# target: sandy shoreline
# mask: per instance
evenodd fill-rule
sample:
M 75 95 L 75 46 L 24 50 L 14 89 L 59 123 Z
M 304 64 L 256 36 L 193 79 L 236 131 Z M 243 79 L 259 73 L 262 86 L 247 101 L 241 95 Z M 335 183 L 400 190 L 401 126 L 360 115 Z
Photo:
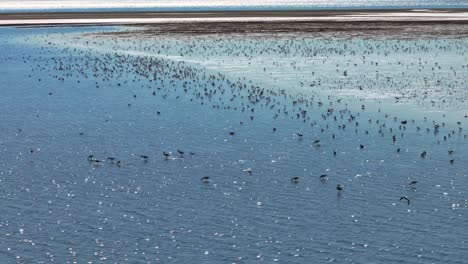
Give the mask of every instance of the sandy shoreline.
M 363 9 L 361 10 L 322 10 L 306 11 L 302 10 L 266 11 L 230 11 L 188 12 L 89 12 L 85 13 L 81 12 L 57 13 L 6 13 L 0 14 L 0 26 L 43 25 L 52 25 L 71 24 L 75 25 L 86 24 L 100 25 L 115 24 L 125 25 L 132 24 L 189 23 L 212 22 L 321 22 L 448 22 L 468 22 L 468 9 L 401 9 L 375 10 Z

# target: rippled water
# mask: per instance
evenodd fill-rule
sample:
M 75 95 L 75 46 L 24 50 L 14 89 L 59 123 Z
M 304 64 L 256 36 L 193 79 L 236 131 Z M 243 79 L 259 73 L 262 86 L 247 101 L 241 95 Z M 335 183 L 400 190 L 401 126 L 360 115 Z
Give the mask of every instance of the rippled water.
M 96 1 L 82 0 L 37 0 L 33 1 L 29 0 L 0 0 L 0 10 L 6 11 L 19 10 L 70 10 L 93 9 L 112 9 L 124 10 L 128 9 L 157 10 L 204 10 L 261 9 L 323 9 L 369 8 L 435 8 L 439 7 L 455 8 L 468 7 L 467 0 L 351 0 L 282 0 L 260 0 L 255 2 L 243 0 L 239 1 L 221 0 L 214 1 L 210 0 L 194 0 L 190 1 L 182 0 L 173 0 L 155 1 L 149 0 L 127 1 L 123 0 L 113 1 L 108 1 L 100 0 Z
M 0 193 L 2 213 L 0 217 L 0 263 L 137 263 L 248 263 L 257 262 L 304 263 L 464 263 L 467 252 L 468 160 L 466 105 L 466 38 L 430 37 L 404 40 L 354 36 L 314 37 L 298 33 L 273 35 L 260 33 L 203 35 L 159 33 L 143 28 L 64 28 L 2 28 L 0 34 L 0 92 Z M 86 160 L 89 155 L 104 161 L 100 164 Z M 310 120 L 296 116 L 305 109 Z M 172 159 L 165 160 L 162 151 L 171 152 Z M 399 199 L 406 195 L 411 201 L 410 206 Z M 328 181 L 319 181 L 321 174 L 328 174 Z M 343 184 L 344 190 L 337 193 L 336 184 Z M 204 175 L 211 178 L 206 184 L 200 180 Z M 439 134 L 434 134 L 435 124 L 440 125 Z M 290 182 L 295 175 L 299 177 L 299 183 Z M 179 158 L 178 149 L 185 151 L 183 158 Z M 118 166 L 106 157 L 121 161 Z M 418 181 L 416 188 L 409 185 L 410 181 Z M 419 156 L 424 149 L 428 154 L 426 158 Z M 251 168 L 252 176 L 243 171 Z M 320 139 L 320 147 L 312 143 Z

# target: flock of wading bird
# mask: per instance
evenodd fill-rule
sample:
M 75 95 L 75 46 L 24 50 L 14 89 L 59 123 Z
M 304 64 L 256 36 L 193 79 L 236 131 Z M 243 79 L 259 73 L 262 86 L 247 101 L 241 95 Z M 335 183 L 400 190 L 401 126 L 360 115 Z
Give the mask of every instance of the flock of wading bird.
M 79 80 L 83 78 L 93 80 L 97 89 L 102 85 L 140 87 L 147 89 L 147 96 L 158 96 L 164 100 L 168 98 L 183 99 L 213 108 L 243 112 L 247 119 L 239 122 L 241 126 L 246 122 L 254 122 L 256 111 L 267 111 L 272 114 L 273 119 L 287 119 L 296 120 L 317 129 L 323 136 L 335 140 L 338 136 L 334 132 L 334 128 L 343 133 L 350 133 L 387 137 L 389 143 L 395 145 L 394 149 L 397 154 L 402 151 L 398 141 L 405 136 L 405 132 L 411 128 L 414 133 L 433 134 L 436 144 L 440 144 L 462 136 L 466 141 L 467 135 L 463 133 L 462 120 L 468 116 L 464 115 L 454 124 L 429 119 L 425 116 L 422 120 L 402 119 L 389 113 L 381 113 L 380 107 L 378 119 L 360 114 L 367 109 L 365 100 L 361 99 L 357 107 L 351 107 L 345 99 L 332 96 L 318 95 L 315 90 L 290 92 L 285 89 L 266 88 L 244 78 L 231 78 L 220 72 L 214 72 L 196 64 L 168 57 L 160 54 L 175 52 L 181 57 L 196 53 L 205 54 L 208 61 L 217 51 L 234 58 L 241 57 L 250 61 L 260 54 L 281 54 L 283 58 L 295 53 L 304 58 L 322 52 L 321 57 L 326 59 L 328 53 L 346 54 L 346 46 L 318 50 L 309 49 L 298 44 L 298 40 L 284 41 L 281 46 L 266 47 L 261 45 L 260 40 L 248 40 L 246 45 L 233 44 L 229 46 L 225 42 L 216 48 L 204 39 L 200 43 L 195 39 L 178 40 L 171 45 L 157 44 L 145 38 L 128 38 L 110 34 L 105 37 L 94 36 L 83 42 L 82 48 L 70 47 L 45 40 L 48 44 L 41 50 L 50 58 L 44 66 L 44 60 L 33 58 L 38 63 L 33 70 L 51 71 L 51 76 L 61 81 L 68 79 Z M 407 98 L 417 101 L 419 95 L 423 95 L 422 100 L 430 100 L 430 95 L 427 90 L 410 94 L 398 89 L 398 85 L 408 87 L 412 84 L 393 82 L 389 76 L 384 85 L 395 88 L 393 92 L 399 92 L 402 96 L 395 96 L 396 101 Z M 87 159 L 93 166 L 108 162 L 119 167 L 124 164 L 112 156 L 100 160 L 90 154 Z M 173 157 L 171 152 L 162 151 L 162 158 L 168 161 L 174 159 L 184 159 L 185 152 L 178 148 L 177 157 Z M 455 151 L 447 148 L 448 164 L 455 164 Z M 378 49 L 365 49 L 361 56 L 364 64 L 368 53 L 377 53 Z M 377 83 L 368 81 L 366 85 L 355 86 L 362 91 Z M 314 139 L 312 146 L 317 149 L 322 147 L 320 139 Z M 423 159 L 428 158 L 429 152 L 423 149 L 418 156 Z M 320 87 L 321 81 L 316 79 L 307 86 Z M 254 174 L 254 169 L 246 168 L 241 171 L 250 176 Z M 307 136 L 300 130 L 294 135 L 300 140 Z M 438 78 L 434 71 L 442 67 L 436 64 L 432 69 L 432 78 Z M 394 49 L 410 53 L 415 50 L 401 48 L 396 45 Z M 426 75 L 426 83 L 430 81 L 438 85 L 447 80 L 428 80 Z M 300 177 L 291 177 L 291 183 L 296 184 L 300 183 Z M 323 174 L 318 177 L 320 181 L 327 181 L 329 175 Z M 203 176 L 200 181 L 207 183 L 211 181 L 210 176 Z M 406 201 L 410 206 L 410 199 L 406 196 L 402 196 L 399 201 Z M 339 183 L 336 188 L 339 194 L 345 187 Z M 408 186 L 415 188 L 418 181 L 411 181 Z M 345 76 L 339 87 L 346 85 L 347 70 Z M 235 137 L 237 131 L 228 131 L 228 136 Z M 451 66 L 449 72 L 457 76 L 457 71 Z M 450 102 L 440 97 L 438 103 L 442 104 Z M 367 145 L 360 143 L 356 149 L 365 149 Z M 385 51 L 381 56 L 392 56 L 391 51 Z M 58 51 L 62 54 L 50 57 L 50 53 Z M 402 62 L 400 64 L 403 71 L 409 67 Z M 146 154 L 139 157 L 145 161 L 150 158 Z M 137 98 L 137 93 L 128 96 L 130 100 Z M 125 50 L 135 50 L 141 53 L 126 53 Z M 333 156 L 338 155 L 338 149 L 332 149 Z M 161 110 L 154 111 L 157 116 L 163 114 Z M 378 68 L 378 61 L 369 63 Z M 424 68 L 424 62 L 414 67 Z M 278 67 L 284 67 L 280 63 L 272 64 Z M 277 127 L 272 127 L 273 134 L 277 131 Z M 98 51 L 105 46 L 106 52 Z M 415 48 L 425 49 L 414 44 Z M 367 127 L 361 130 L 364 122 Z M 460 65 L 461 69 L 465 69 L 465 65 Z M 459 46 L 454 46 L 460 53 Z M 129 101 L 128 108 L 133 105 Z M 460 98 L 459 103 L 465 104 Z M 122 41 L 127 45 L 122 47 Z M 447 47 L 437 47 L 442 50 Z M 291 62 L 291 67 L 297 67 Z M 299 85 L 304 86 L 304 80 Z M 431 100 L 434 107 L 436 102 Z M 25 61 L 32 59 L 25 57 Z M 196 154 L 190 151 L 191 156 Z

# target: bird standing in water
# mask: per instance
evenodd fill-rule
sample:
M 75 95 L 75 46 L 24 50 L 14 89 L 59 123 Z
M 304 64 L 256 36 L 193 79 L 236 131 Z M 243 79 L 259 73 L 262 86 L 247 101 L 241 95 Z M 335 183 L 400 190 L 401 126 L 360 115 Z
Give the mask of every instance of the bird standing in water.
M 201 178 L 201 181 L 205 183 L 208 183 L 210 181 L 210 177 L 209 176 L 205 176 Z
M 177 151 L 179 154 L 181 159 L 182 157 L 183 159 L 184 152 L 182 150 L 178 149 Z

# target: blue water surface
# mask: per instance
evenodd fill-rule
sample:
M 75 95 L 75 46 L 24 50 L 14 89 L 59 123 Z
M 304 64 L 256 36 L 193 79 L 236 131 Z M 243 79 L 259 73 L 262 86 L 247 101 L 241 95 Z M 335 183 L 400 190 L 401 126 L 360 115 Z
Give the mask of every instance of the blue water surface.
M 144 28 L 93 27 L 61 28 L 2 28 L 0 36 L 0 189 L 0 263 L 240 263 L 464 263 L 468 248 L 467 214 L 468 158 L 466 102 L 462 101 L 466 85 L 466 56 L 461 56 L 468 40 L 437 37 L 410 40 L 355 38 L 308 38 L 303 35 L 224 34 L 195 36 L 183 34 L 139 35 L 99 34 L 103 32 L 138 31 Z M 390 93 L 413 90 L 422 92 L 398 103 Z M 409 197 L 411 204 L 399 199 L 403 196 Z M 163 152 L 170 152 L 171 159 L 165 159 Z M 344 187 L 342 191 L 335 190 L 338 183 Z M 423 96 L 422 91 L 429 91 L 429 99 Z M 360 93 L 359 84 L 367 89 Z M 322 182 L 318 177 L 328 175 Z M 306 110 L 308 119 L 301 116 Z

